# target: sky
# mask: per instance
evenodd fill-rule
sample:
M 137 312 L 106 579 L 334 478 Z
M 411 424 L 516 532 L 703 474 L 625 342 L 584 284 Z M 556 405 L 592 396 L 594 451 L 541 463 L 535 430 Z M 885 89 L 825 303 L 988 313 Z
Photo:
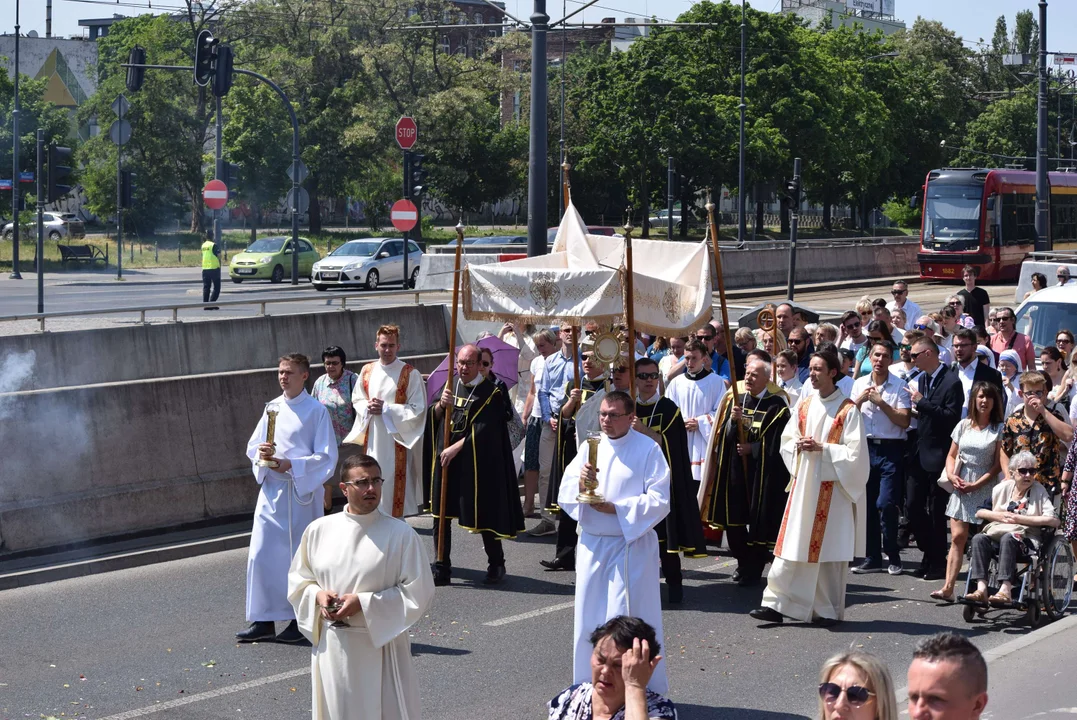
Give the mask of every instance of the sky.
M 895 14 L 909 25 L 919 16 L 940 21 L 975 47 L 978 40 L 990 41 L 997 16 L 1005 14 L 1012 31 L 1014 13 L 1026 8 L 1038 15 L 1037 0 L 895 0 Z M 182 0 L 53 0 L 53 33 L 60 36 L 81 36 L 84 30 L 77 25 L 78 19 L 109 17 L 114 13 L 132 15 L 154 11 L 146 7 L 170 8 L 182 5 Z M 594 22 L 613 15 L 617 18 L 654 16 L 671 20 L 695 3 L 690 0 L 601 0 L 574 18 Z M 1048 0 L 1048 51 L 1077 52 L 1077 39 L 1067 30 L 1077 26 L 1077 0 Z M 35 30 L 43 36 L 45 28 L 45 0 L 20 0 L 22 33 Z M 13 33 L 16 0 L 0 0 L 0 32 Z M 561 8 L 564 3 L 570 12 L 584 4 L 579 0 L 547 0 L 548 11 L 554 21 L 562 17 Z M 506 10 L 518 18 L 526 19 L 532 8 L 532 0 L 506 0 Z M 747 0 L 750 6 L 766 11 L 774 11 L 780 8 L 780 0 Z

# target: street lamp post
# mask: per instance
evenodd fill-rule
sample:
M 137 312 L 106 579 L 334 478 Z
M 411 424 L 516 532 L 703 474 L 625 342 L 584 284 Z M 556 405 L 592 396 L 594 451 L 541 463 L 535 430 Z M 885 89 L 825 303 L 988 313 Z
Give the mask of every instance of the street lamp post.
M 13 240 L 12 271 L 9 279 L 22 279 L 19 267 L 20 261 L 19 254 L 20 234 L 19 211 L 20 155 L 20 138 L 19 117 L 21 108 L 19 91 L 20 83 L 19 75 L 20 67 L 19 42 L 20 31 L 19 14 L 19 0 L 16 0 L 15 6 L 14 67 L 14 90 L 12 120 L 12 137 L 13 159 L 12 184 L 12 209 L 13 223 L 12 236 Z
M 534 0 L 534 13 L 530 16 L 532 41 L 531 85 L 529 178 L 528 193 L 528 256 L 538 256 L 546 253 L 547 197 L 547 77 L 546 59 L 547 51 L 547 34 L 550 17 L 546 12 L 546 0 Z
M 738 177 L 738 244 L 743 244 L 745 240 L 746 229 L 745 216 L 745 116 L 746 112 L 745 95 L 746 51 L 747 28 L 746 23 L 746 0 L 742 0 L 741 40 L 740 57 L 740 93 L 739 114 L 739 154 Z
M 1039 76 L 1036 169 L 1036 204 L 1035 227 L 1036 232 L 1035 247 L 1036 251 L 1050 251 L 1053 244 L 1049 235 L 1049 190 L 1047 173 L 1048 157 L 1048 146 L 1047 88 L 1048 84 L 1047 67 L 1047 0 L 1039 0 L 1039 63 L 1038 72 Z

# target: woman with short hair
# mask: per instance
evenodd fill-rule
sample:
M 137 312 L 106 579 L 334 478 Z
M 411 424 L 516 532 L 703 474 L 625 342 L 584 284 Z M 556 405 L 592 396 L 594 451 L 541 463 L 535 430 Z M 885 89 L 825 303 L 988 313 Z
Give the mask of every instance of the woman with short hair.
M 1037 460 L 1030 452 L 1022 451 L 1009 460 L 1011 478 L 997 484 L 992 494 L 990 508 L 977 510 L 977 518 L 989 522 L 973 540 L 969 579 L 976 582 L 976 589 L 964 596 L 967 601 L 997 605 L 1006 605 L 1012 602 L 1012 587 L 1017 577 L 1017 561 L 1029 559 L 1029 546 L 1024 539 L 1031 540 L 1033 547 L 1038 543 L 1042 527 L 1059 527 L 1050 493 L 1035 478 Z M 987 597 L 987 580 L 990 561 L 997 556 L 997 575 L 1000 585 L 996 594 Z
M 548 703 L 548 720 L 676 720 L 677 714 L 674 704 L 659 694 L 647 689 L 647 685 L 661 657 L 660 652 L 661 647 L 653 627 L 638 618 L 619 615 L 594 630 L 590 637 L 593 648 L 591 662 L 592 682 L 570 686 Z
M 886 665 L 877 657 L 866 652 L 850 651 L 833 656 L 825 662 L 820 672 L 819 699 L 819 720 L 899 720 L 898 708 L 892 679 Z

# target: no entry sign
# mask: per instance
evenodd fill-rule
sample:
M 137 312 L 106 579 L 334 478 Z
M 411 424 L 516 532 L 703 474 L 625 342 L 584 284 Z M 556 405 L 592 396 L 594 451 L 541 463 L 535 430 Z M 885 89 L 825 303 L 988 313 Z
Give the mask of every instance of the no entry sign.
M 396 125 L 395 130 L 396 141 L 402 150 L 408 150 L 414 146 L 417 140 L 417 126 L 413 118 L 406 116 L 399 119 Z
M 397 201 L 392 207 L 390 215 L 393 226 L 398 230 L 404 232 L 412 230 L 416 225 L 418 221 L 418 211 L 414 203 L 405 199 Z
M 208 182 L 205 186 L 203 192 L 204 201 L 207 207 L 214 210 L 218 210 L 224 208 L 228 200 L 228 189 L 225 183 L 217 178 Z

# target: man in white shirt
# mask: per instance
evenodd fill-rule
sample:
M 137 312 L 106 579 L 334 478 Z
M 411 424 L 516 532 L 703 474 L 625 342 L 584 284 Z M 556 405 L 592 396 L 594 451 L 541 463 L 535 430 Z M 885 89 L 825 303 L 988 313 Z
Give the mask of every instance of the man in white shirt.
M 902 570 L 897 540 L 899 511 L 902 501 L 905 480 L 904 463 L 906 433 L 911 417 L 911 401 L 906 384 L 889 371 L 893 349 L 888 341 L 879 341 L 872 346 L 868 355 L 873 371 L 854 381 L 852 398 L 861 413 L 869 453 L 870 471 L 867 486 L 867 520 L 866 559 L 851 571 L 855 573 L 879 572 L 882 568 L 881 552 L 884 548 L 889 560 L 887 571 L 892 575 L 900 575 Z
M 862 347 L 868 343 L 868 337 L 864 334 L 860 315 L 854 310 L 846 311 L 842 316 L 840 325 L 841 331 L 841 340 L 839 344 L 840 348 L 851 350 L 855 354 Z
M 556 435 L 547 423 L 543 422 L 541 406 L 537 399 L 538 386 L 542 379 L 547 358 L 560 350 L 561 345 L 557 334 L 548 328 L 535 333 L 531 338 L 538 353 L 531 361 L 530 368 L 532 383 L 525 400 L 522 417 L 527 421 L 524 454 L 524 481 L 525 495 L 523 509 L 525 516 L 533 515 L 535 508 L 535 493 L 539 493 L 540 503 L 545 499 L 552 466 Z
M 908 284 L 903 280 L 898 280 L 893 283 L 891 294 L 894 299 L 886 304 L 887 309 L 892 313 L 896 309 L 900 309 L 904 311 L 906 319 L 910 322 L 921 316 L 922 311 L 919 305 L 911 300 L 908 295 Z

